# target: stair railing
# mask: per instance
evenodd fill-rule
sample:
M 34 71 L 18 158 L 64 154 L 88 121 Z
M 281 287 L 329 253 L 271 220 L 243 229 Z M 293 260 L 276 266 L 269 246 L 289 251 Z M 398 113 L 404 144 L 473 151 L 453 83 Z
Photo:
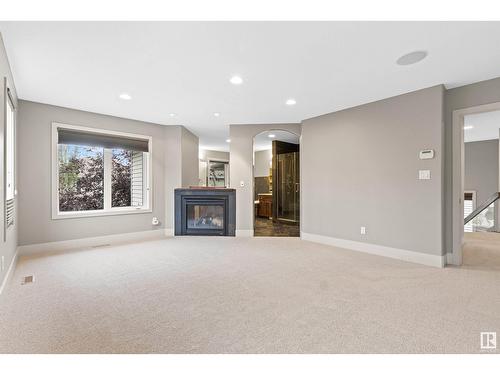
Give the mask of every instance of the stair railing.
M 500 199 L 500 192 L 496 192 L 478 206 L 475 210 L 464 219 L 464 225 L 471 221 L 483 211 L 489 207 L 498 200 Z

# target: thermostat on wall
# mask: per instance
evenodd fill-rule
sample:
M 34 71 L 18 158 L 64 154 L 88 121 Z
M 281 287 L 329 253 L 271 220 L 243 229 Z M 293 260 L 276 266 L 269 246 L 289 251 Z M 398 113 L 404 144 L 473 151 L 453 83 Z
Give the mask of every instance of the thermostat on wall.
M 434 150 L 421 150 L 419 154 L 419 158 L 423 160 L 424 159 L 433 159 L 434 157 Z

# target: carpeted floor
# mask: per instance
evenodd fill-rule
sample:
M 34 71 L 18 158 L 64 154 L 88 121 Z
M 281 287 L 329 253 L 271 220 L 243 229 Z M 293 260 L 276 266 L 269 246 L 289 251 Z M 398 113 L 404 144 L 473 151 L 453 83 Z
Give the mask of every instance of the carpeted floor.
M 472 233 L 464 233 L 463 262 L 464 266 L 471 267 L 475 269 L 482 269 L 488 271 L 497 270 L 495 271 L 500 272 L 500 233 L 488 232 L 476 232 Z
M 5 353 L 416 353 L 480 353 L 480 331 L 500 331 L 500 271 L 468 263 L 465 267 L 438 269 L 321 245 L 295 239 L 273 238 L 215 238 L 185 237 L 21 259 L 13 277 L 0 299 L 0 352 Z M 32 274 L 36 277 L 34 284 L 20 285 L 21 277 Z

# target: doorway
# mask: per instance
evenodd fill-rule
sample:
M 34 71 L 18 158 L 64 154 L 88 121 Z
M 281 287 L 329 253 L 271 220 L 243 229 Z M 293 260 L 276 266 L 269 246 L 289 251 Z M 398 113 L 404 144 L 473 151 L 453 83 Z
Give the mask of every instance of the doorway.
M 254 207 L 254 236 L 283 237 L 300 237 L 300 153 L 299 136 L 290 132 L 281 130 L 263 132 L 254 137 L 253 189 Z
M 207 163 L 207 179 L 206 186 L 211 187 L 227 187 L 229 184 L 229 162 L 221 160 L 213 160 L 209 159 Z
M 453 111 L 453 141 L 454 145 L 453 156 L 453 248 L 452 259 L 448 262 L 457 265 L 476 265 L 479 261 L 489 265 L 500 265 L 500 249 L 498 245 L 500 241 L 500 205 L 500 158 L 499 154 L 500 116 L 500 103 L 490 104 Z

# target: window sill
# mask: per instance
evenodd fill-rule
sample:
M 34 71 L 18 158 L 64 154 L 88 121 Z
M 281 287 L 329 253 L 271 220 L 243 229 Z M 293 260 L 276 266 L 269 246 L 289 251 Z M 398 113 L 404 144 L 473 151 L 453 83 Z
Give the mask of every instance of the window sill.
M 125 215 L 136 214 L 153 213 L 151 208 L 128 208 L 119 208 L 108 210 L 79 211 L 69 212 L 61 212 L 53 213 L 52 218 L 54 220 L 92 217 L 106 216 Z

